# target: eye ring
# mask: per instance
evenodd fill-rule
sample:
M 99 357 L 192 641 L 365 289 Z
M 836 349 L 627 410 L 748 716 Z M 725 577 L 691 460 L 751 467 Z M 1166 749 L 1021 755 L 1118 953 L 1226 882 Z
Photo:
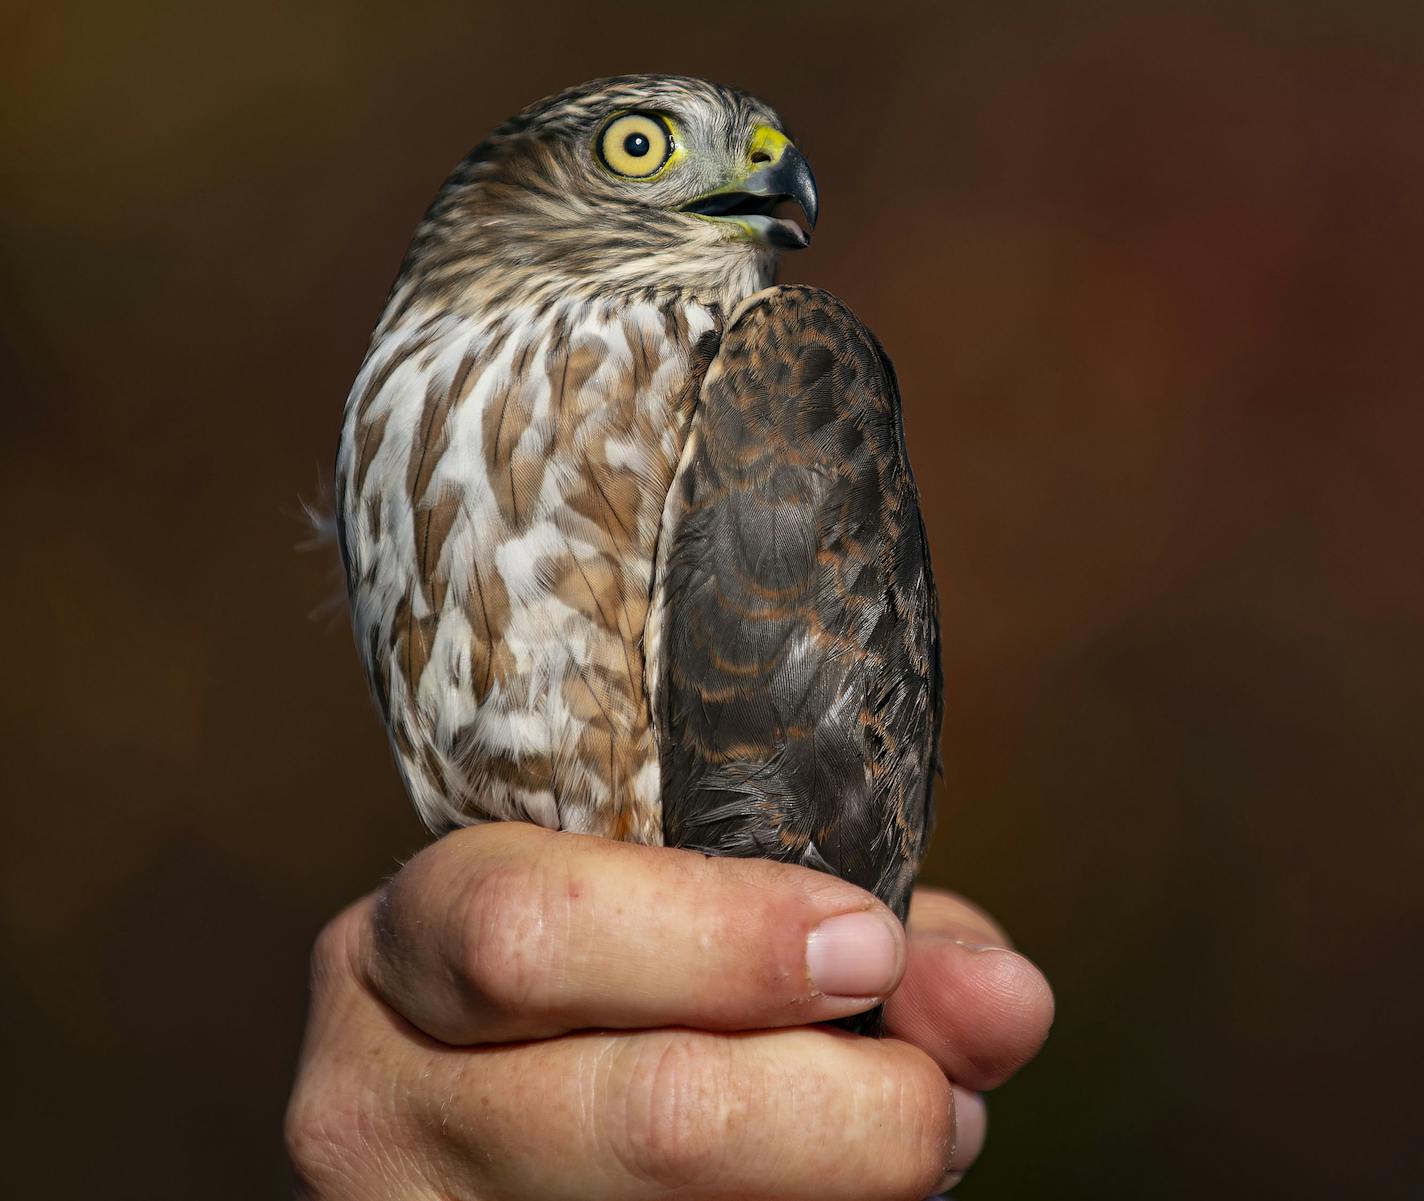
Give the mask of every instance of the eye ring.
M 657 175 L 670 159 L 674 149 L 672 133 L 666 121 L 656 113 L 636 111 L 619 114 L 608 121 L 599 133 L 596 143 L 598 156 L 605 167 L 620 177 L 637 180 L 647 180 Z

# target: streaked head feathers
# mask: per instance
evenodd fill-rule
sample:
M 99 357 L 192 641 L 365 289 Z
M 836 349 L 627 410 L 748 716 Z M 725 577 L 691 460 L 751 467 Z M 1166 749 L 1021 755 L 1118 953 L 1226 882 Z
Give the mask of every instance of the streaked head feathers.
M 712 300 L 769 278 L 777 249 L 804 245 L 809 236 L 787 208 L 799 203 L 807 226 L 815 222 L 815 181 L 772 108 L 752 96 L 698 79 L 638 74 L 596 80 L 535 103 L 501 125 L 455 169 L 418 230 L 398 285 L 458 307 L 464 298 L 484 309 L 510 299 L 529 304 L 574 293 L 605 297 L 670 290 Z

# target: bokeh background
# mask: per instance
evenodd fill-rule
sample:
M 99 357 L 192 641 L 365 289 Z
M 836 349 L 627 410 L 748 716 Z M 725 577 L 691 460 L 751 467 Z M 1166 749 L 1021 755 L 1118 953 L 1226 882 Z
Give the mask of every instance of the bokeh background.
M 1421 851 L 1424 355 L 1424 6 L 1363 0 L 715 4 L 63 2 L 6 8 L 0 100 L 0 507 L 4 521 L 3 869 L 0 873 L 10 1184 L 16 1196 L 247 1199 L 286 1192 L 278 1128 L 303 1021 L 307 947 L 324 918 L 389 873 L 424 840 L 401 794 L 350 643 L 330 553 L 302 553 L 301 500 L 322 500 L 344 397 L 411 229 L 449 166 L 509 111 L 582 78 L 629 69 L 692 72 L 747 87 L 779 105 L 817 169 L 825 207 L 815 246 L 782 271 L 841 293 L 878 332 L 898 364 L 944 603 L 948 779 L 928 879 L 961 888 L 1000 915 L 1057 986 L 1060 1020 L 1042 1059 L 992 1099 L 993 1137 L 963 1199 L 1419 1197 Z

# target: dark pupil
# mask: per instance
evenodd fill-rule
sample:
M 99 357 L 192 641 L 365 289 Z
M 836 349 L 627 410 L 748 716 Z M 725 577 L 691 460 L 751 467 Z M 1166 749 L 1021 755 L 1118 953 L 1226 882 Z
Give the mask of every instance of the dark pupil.
M 643 133 L 631 133 L 625 139 L 623 146 L 626 153 L 633 157 L 642 157 L 649 153 L 651 148 L 649 138 Z

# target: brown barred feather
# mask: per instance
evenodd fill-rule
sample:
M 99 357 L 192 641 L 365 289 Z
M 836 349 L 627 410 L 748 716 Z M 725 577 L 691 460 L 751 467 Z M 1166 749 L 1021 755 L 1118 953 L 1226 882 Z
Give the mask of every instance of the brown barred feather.
M 729 327 L 705 381 L 688 455 L 678 473 L 668 511 L 670 543 L 658 586 L 664 631 L 657 713 L 663 777 L 665 842 L 710 853 L 780 859 L 832 872 L 877 894 L 902 918 L 933 818 L 932 792 L 942 714 L 937 601 L 915 487 L 904 448 L 898 392 L 890 365 L 872 335 L 838 300 L 816 289 L 780 287 L 754 298 Z M 875 1016 L 856 1021 L 856 1029 L 874 1029 Z

